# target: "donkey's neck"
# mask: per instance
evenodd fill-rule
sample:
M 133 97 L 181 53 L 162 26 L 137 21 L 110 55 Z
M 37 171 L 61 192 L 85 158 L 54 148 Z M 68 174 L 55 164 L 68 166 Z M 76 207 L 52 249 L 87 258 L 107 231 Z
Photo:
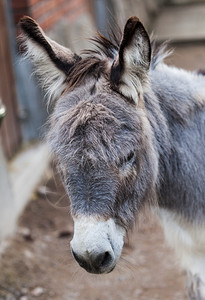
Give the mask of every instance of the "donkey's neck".
M 156 139 L 156 143 L 159 153 L 159 176 L 158 197 L 159 206 L 170 209 L 192 221 L 197 219 L 199 221 L 204 218 L 205 212 L 205 196 L 202 189 L 205 185 L 204 171 L 205 167 L 205 132 L 204 128 L 205 118 L 205 80 L 202 76 L 164 65 L 162 65 L 151 73 L 151 84 L 153 92 L 155 96 L 153 102 L 149 94 L 145 99 L 145 104 L 151 120 Z

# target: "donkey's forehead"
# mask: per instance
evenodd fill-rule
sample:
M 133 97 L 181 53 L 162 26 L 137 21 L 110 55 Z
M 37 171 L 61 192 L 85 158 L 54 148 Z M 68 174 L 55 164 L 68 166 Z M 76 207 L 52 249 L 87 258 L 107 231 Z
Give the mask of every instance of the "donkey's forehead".
M 63 94 L 58 100 L 56 103 L 55 108 L 55 112 L 59 113 L 64 112 L 69 109 L 76 106 L 77 104 L 82 105 L 80 104 L 81 102 L 83 106 L 83 101 L 89 101 L 97 103 L 97 100 L 99 97 L 101 102 L 102 98 L 101 94 L 104 93 L 103 98 L 105 98 L 109 97 L 112 92 L 110 89 L 108 81 L 105 78 L 101 77 L 97 79 L 93 76 L 87 75 L 88 76 L 84 79 L 83 83 L 77 85 L 73 87 L 68 86 L 67 91 L 63 93 Z
M 59 102 L 58 106 L 55 111 L 52 119 L 53 123 L 49 136 L 54 152 L 58 152 L 61 157 L 70 157 L 77 153 L 80 154 L 78 156 L 97 158 L 101 157 L 105 160 L 112 156 L 112 158 L 116 159 L 120 156 L 126 155 L 134 148 L 136 148 L 136 144 L 140 145 L 139 139 L 141 138 L 141 126 L 139 110 L 135 109 L 123 100 L 118 98 L 115 94 L 103 92 L 92 96 L 89 96 L 88 99 L 82 100 L 78 93 L 73 92 Z M 86 98 L 87 94 L 86 94 L 81 96 Z
M 90 81 L 83 87 L 75 88 L 72 92 L 60 99 L 56 107 L 54 114 L 54 121 L 59 123 L 63 126 L 67 126 L 68 128 L 75 127 L 79 125 L 87 125 L 93 123 L 97 127 L 104 125 L 115 124 L 116 127 L 125 126 L 130 129 L 135 130 L 135 126 L 139 121 L 140 117 L 140 107 L 138 110 L 134 107 L 119 94 L 113 91 L 106 85 L 102 86 L 94 92 L 93 90 L 97 84 L 95 81 Z

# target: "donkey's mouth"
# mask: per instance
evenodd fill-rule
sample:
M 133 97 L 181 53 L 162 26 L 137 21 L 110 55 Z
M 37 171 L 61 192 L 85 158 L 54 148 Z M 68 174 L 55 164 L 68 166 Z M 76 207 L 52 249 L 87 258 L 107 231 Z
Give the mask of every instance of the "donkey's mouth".
M 98 271 L 93 269 L 89 270 L 85 270 L 89 273 L 98 275 L 105 274 L 109 274 L 110 273 L 114 270 L 116 265 L 114 266 L 109 270 L 105 271 Z

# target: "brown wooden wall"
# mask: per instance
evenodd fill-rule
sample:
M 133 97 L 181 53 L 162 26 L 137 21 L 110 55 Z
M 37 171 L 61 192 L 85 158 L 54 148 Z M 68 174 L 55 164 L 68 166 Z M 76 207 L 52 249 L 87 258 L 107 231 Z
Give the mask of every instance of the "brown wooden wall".
M 9 37 L 8 26 L 5 9 L 5 0 L 0 0 L 0 96 L 2 100 L 6 107 L 7 112 L 6 116 L 3 121 L 0 130 L 1 139 L 3 147 L 5 154 L 8 158 L 11 158 L 17 150 L 20 144 L 21 140 L 20 123 L 18 119 L 18 113 L 17 100 L 14 76 L 11 55 L 11 51 L 9 41 Z

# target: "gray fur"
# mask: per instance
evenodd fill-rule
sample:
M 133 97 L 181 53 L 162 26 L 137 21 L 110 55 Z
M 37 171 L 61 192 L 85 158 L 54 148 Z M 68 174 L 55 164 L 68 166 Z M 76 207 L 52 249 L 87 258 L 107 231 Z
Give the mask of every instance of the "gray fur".
M 205 78 L 200 75 L 193 74 L 164 65 L 160 69 L 156 69 L 150 72 L 151 84 L 151 90 L 144 94 L 145 109 L 136 109 L 107 88 L 106 92 L 90 96 L 90 88 L 94 83 L 92 81 L 82 88 L 78 88 L 58 101 L 52 117 L 52 124 L 49 138 L 53 151 L 57 154 L 62 165 L 69 169 L 72 164 L 76 172 L 76 165 L 84 164 L 88 168 L 86 160 L 102 169 L 101 164 L 105 166 L 115 164 L 115 167 L 119 165 L 119 161 L 127 156 L 131 150 L 135 149 L 139 165 L 143 165 L 143 157 L 149 165 L 149 174 L 152 178 L 151 188 L 152 194 L 144 200 L 139 197 L 129 199 L 129 211 L 123 219 L 133 220 L 141 202 L 152 201 L 158 193 L 158 205 L 175 211 L 190 221 L 204 222 L 205 204 L 204 198 L 205 180 L 204 171 L 205 167 L 204 152 L 204 144 L 205 140 L 204 129 L 205 113 L 204 115 L 205 101 L 199 93 L 205 82 Z M 152 128 L 149 140 L 145 141 L 142 116 L 145 116 Z M 153 163 L 147 152 L 152 152 L 159 165 L 159 171 L 151 171 Z M 96 212 L 101 210 L 100 200 L 94 207 Z M 107 178 L 108 170 L 104 170 L 103 178 Z M 116 198 L 113 194 L 109 200 L 112 208 L 111 202 Z M 104 189 L 111 190 L 108 183 Z M 143 181 L 149 175 L 142 175 Z M 134 186 L 128 193 L 134 193 Z M 131 172 L 126 181 L 130 181 Z M 81 133 L 79 129 L 84 126 Z M 122 185 L 118 182 L 121 190 Z M 80 184 L 76 180 L 76 185 Z M 91 113 L 93 109 L 93 118 Z

